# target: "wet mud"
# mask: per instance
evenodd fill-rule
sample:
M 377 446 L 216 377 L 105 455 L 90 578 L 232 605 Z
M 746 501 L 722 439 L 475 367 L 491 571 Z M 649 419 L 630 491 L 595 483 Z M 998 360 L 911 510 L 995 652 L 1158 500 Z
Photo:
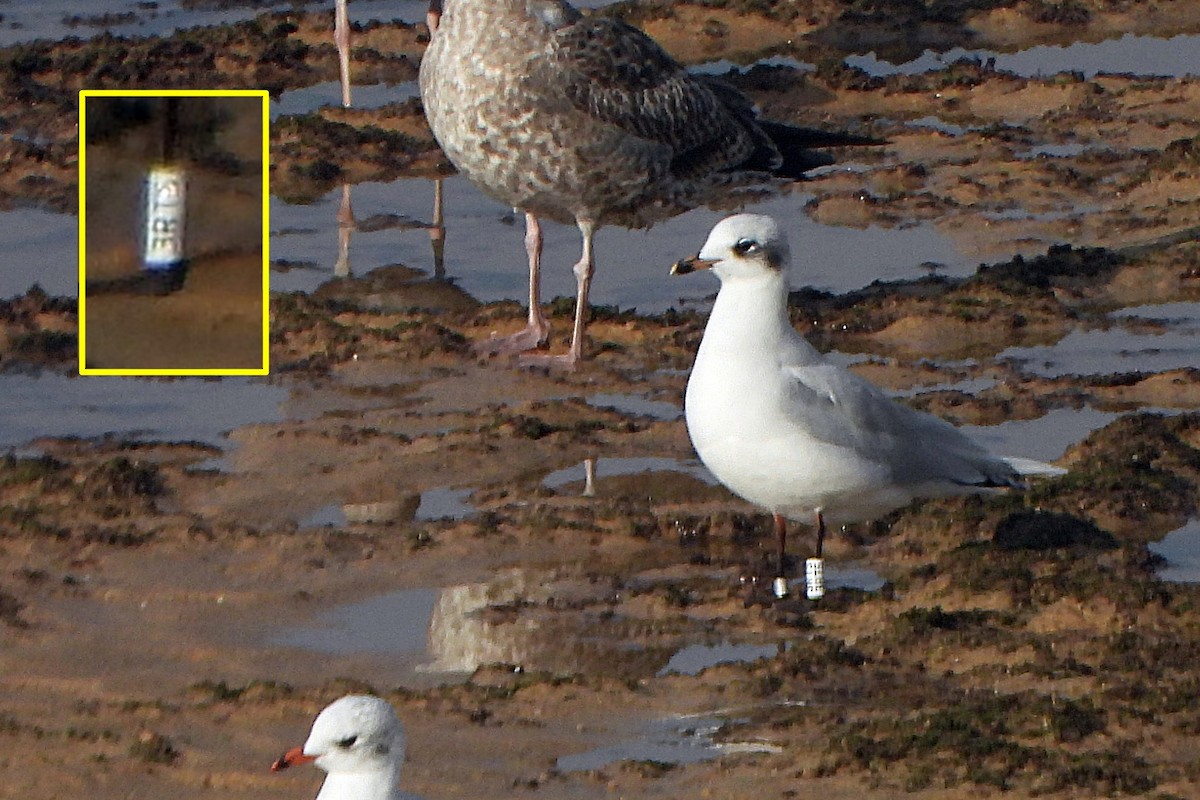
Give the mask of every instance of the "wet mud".
M 1162 580 L 1150 545 L 1195 520 L 1200 494 L 1200 368 L 1159 359 L 1165 342 L 1197 335 L 1169 309 L 1200 301 L 1196 79 L 1124 75 L 1023 77 L 971 60 L 930 74 L 875 76 L 843 64 L 846 53 L 872 49 L 897 63 L 935 45 L 1005 48 L 1102 38 L 1125 28 L 1162 36 L 1195 31 L 1200 17 L 1173 3 L 1159 13 L 1085 1 L 1066 3 L 889 4 L 633 2 L 599 10 L 630 18 L 688 62 L 782 60 L 730 75 L 772 117 L 875 135 L 887 144 L 851 152 L 804 184 L 811 216 L 835 224 L 902 228 L 924 222 L 998 256 L 966 278 L 930 274 L 839 293 L 800 288 L 791 298 L 793 323 L 817 345 L 909 403 L 985 433 L 1088 413 L 1095 422 L 1051 449 L 1033 429 L 1011 454 L 1051 459 L 1071 472 L 1018 493 L 926 502 L 830 536 L 828 569 L 865 569 L 873 581 L 836 583 L 820 603 L 767 597 L 774 539 L 763 515 L 703 478 L 676 410 L 705 320 L 702 307 L 650 315 L 593 307 L 587 366 L 573 373 L 531 371 L 474 358 L 471 343 L 525 324 L 518 302 L 480 303 L 448 280 L 403 263 L 270 300 L 270 381 L 289 392 L 281 419 L 240 426 L 219 444 L 128 436 L 36 439 L 0 459 L 0 760 L 13 796 L 252 798 L 314 795 L 316 771 L 268 772 L 280 749 L 299 742 L 318 709 L 343 692 L 374 690 L 394 702 L 409 732 L 403 788 L 419 797 L 827 797 L 831 798 L 1195 796 L 1200 588 Z M 225 85 L 297 89 L 336 77 L 330 13 L 311 9 L 164 37 L 33 43 L 2 51 L 6 123 L 29 138 L 11 138 L 0 194 L 8 204 L 74 207 L 73 93 L 79 86 L 188 85 L 201 73 Z M 291 203 L 321 196 L 339 183 L 435 175 L 447 169 L 413 100 L 378 107 L 285 115 L 272 128 L 272 192 Z M 75 370 L 76 304 L 34 291 L 0 302 L 0 366 L 10 371 Z M 355 80 L 411 82 L 427 35 L 423 23 L 395 21 L 356 30 Z M 364 609 L 403 617 L 418 633 L 370 648 L 284 644 Z M 696 669 L 671 667 L 677 654 L 702 645 L 716 654 Z M 554 348 L 563 348 L 572 307 L 553 303 Z M 1089 335 L 1122 343 L 1087 362 Z M 651 746 L 663 732 L 689 755 Z M 810 542 L 798 530 L 791 554 L 801 560 Z

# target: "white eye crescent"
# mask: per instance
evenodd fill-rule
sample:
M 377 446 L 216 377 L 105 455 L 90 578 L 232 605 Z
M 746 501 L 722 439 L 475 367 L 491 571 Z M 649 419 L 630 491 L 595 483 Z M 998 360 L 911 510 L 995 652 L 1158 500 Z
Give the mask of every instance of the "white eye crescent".
M 748 255 L 756 252 L 760 249 L 760 245 L 752 239 L 744 238 L 739 240 L 734 244 L 732 249 L 734 253 L 740 256 Z

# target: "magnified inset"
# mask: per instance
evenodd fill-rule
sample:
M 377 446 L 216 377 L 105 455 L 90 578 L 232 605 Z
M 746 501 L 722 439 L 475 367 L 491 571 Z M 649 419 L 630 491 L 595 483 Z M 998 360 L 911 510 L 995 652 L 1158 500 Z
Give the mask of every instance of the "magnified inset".
M 267 208 L 268 188 L 267 91 L 111 91 L 85 90 L 80 93 L 80 370 L 81 374 L 152 375 L 264 374 L 268 371 L 267 314 L 269 275 Z

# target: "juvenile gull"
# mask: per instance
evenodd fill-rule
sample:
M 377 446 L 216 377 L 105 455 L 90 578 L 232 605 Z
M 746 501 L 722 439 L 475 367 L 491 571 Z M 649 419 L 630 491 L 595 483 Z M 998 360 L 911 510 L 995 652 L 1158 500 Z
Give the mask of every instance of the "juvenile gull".
M 346 695 L 328 706 L 317 716 L 304 746 L 292 748 L 272 764 L 271 771 L 279 771 L 298 764 L 313 762 L 327 774 L 316 800 L 401 800 L 404 796 L 396 785 L 405 750 L 405 740 L 402 726 L 390 704 L 377 697 L 366 695 Z
M 441 24 L 422 60 L 420 74 L 421 95 L 430 127 L 452 164 L 487 193 L 527 214 L 526 246 L 530 268 L 529 324 L 520 334 L 482 348 L 500 353 L 531 349 L 546 342 L 549 326 L 540 309 L 539 275 L 542 240 L 539 217 L 577 225 L 582 235 L 582 256 L 574 268 L 577 282 L 576 312 L 569 353 L 547 360 L 573 366 L 583 355 L 583 336 L 589 290 L 594 270 L 593 235 L 603 224 L 642 227 L 715 199 L 721 192 L 778 177 L 798 178 L 808 169 L 833 160 L 807 151 L 808 147 L 868 143 L 862 138 L 816 132 L 757 119 L 750 100 L 729 85 L 713 77 L 690 74 L 644 33 L 616 19 L 584 15 L 562 0 L 445 0 Z
M 773 513 L 782 579 L 787 519 L 815 519 L 819 559 L 827 521 L 838 524 L 873 519 L 918 498 L 969 494 L 1004 487 L 1021 488 L 1023 475 L 1062 475 L 1066 470 L 1034 460 L 993 456 L 944 420 L 897 403 L 873 384 L 826 359 L 792 328 L 787 310 L 789 250 L 787 239 L 772 218 L 744 213 L 724 219 L 714 227 L 699 254 L 674 264 L 673 275 L 709 268 L 722 281 L 686 388 L 685 419 L 691 440 L 704 465 L 732 492 Z M 777 595 L 786 588 L 776 579 Z

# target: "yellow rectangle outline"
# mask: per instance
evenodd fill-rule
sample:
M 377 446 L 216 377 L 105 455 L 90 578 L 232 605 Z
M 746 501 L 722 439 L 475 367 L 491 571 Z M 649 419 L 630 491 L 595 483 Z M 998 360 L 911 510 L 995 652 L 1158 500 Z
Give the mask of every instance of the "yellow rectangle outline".
M 122 89 L 85 89 L 79 91 L 78 172 L 78 346 L 80 375 L 133 376 L 228 376 L 269 374 L 270 290 L 269 212 L 270 135 L 269 96 L 268 90 L 178 89 L 144 90 Z M 169 368 L 125 369 L 86 368 L 86 302 L 85 295 L 86 213 L 86 100 L 92 97 L 260 97 L 262 107 L 262 246 L 263 260 L 262 293 L 263 298 L 262 367 L 243 369 L 173 369 Z

